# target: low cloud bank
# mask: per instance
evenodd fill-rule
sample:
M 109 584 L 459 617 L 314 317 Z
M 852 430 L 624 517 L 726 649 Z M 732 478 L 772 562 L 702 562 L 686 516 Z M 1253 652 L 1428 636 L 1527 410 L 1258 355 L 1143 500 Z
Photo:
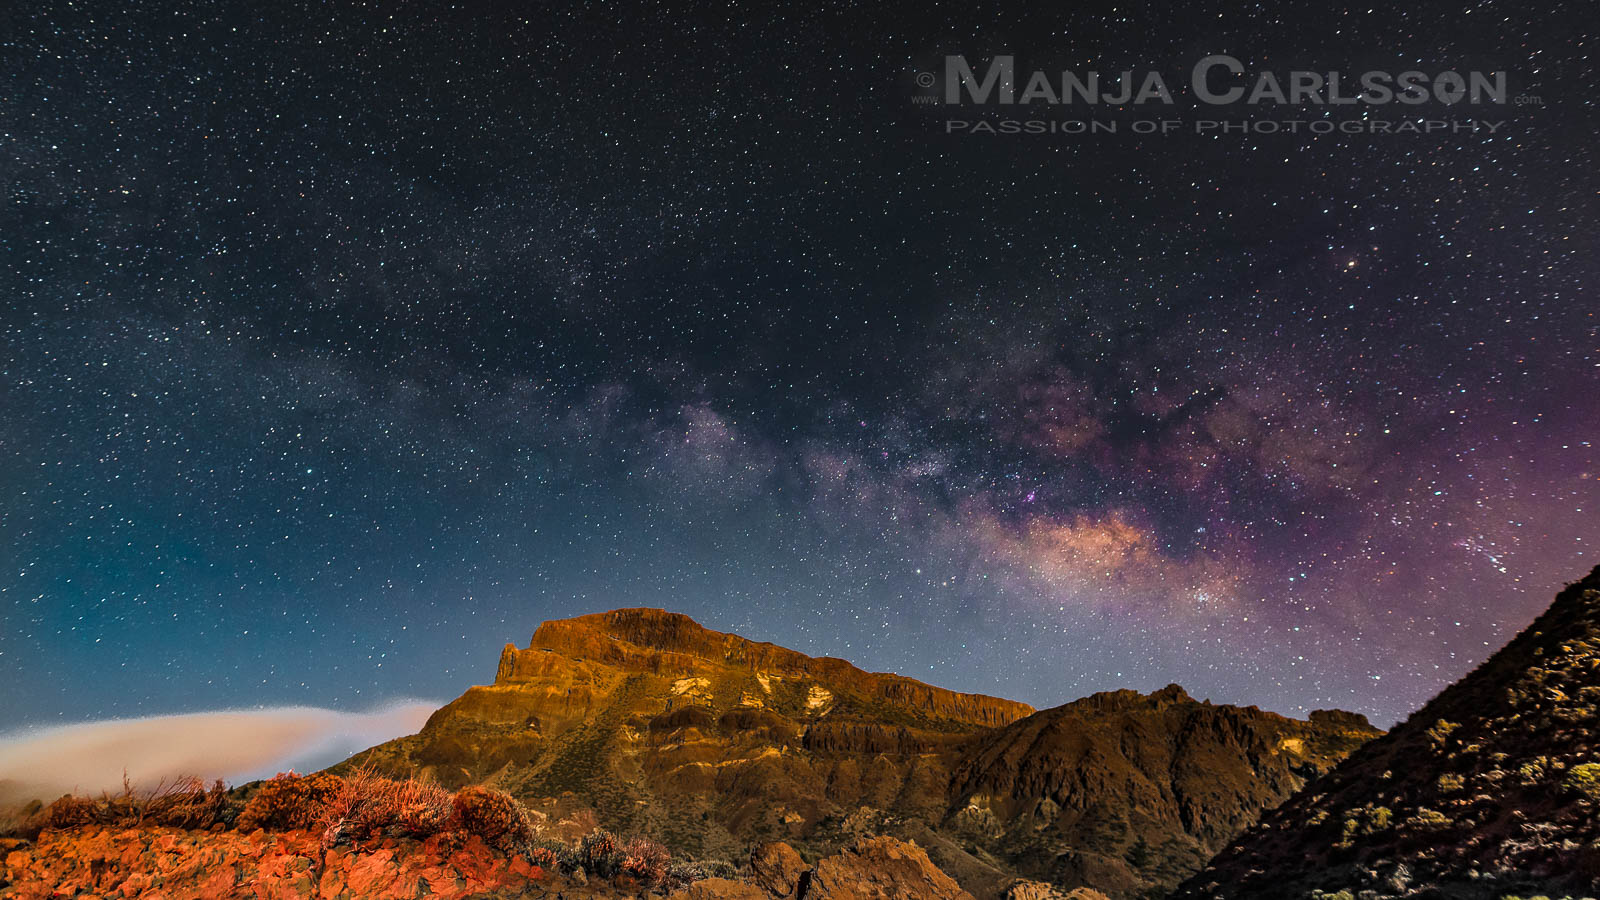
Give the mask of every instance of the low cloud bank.
M 360 714 L 310 707 L 284 707 L 255 710 L 228 710 L 132 719 L 117 719 L 17 731 L 0 736 L 0 802 L 48 800 L 67 792 L 91 794 L 120 789 L 124 773 L 138 786 L 152 786 L 162 779 L 192 774 L 208 781 L 218 777 L 235 784 L 292 769 L 306 771 L 324 767 L 378 743 L 418 731 L 438 704 L 411 700 Z

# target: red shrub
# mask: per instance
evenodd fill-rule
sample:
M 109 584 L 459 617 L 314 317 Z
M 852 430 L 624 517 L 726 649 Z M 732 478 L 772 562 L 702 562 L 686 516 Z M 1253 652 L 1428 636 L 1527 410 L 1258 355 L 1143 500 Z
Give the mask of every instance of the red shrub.
M 394 799 L 397 807 L 396 824 L 411 836 L 426 837 L 439 833 L 449 827 L 453 809 L 453 800 L 450 793 L 434 784 L 411 779 L 400 782 Z
M 648 838 L 636 837 L 627 842 L 622 851 L 621 872 L 638 879 L 647 885 L 657 885 L 665 879 L 671 854 L 659 843 Z
M 324 829 L 324 841 L 330 845 L 347 836 L 366 837 L 394 829 L 415 837 L 430 837 L 448 828 L 453 810 L 451 794 L 436 785 L 409 778 L 397 780 L 381 776 L 372 769 L 363 767 L 354 769 L 340 776 L 340 787 L 326 798 L 316 823 Z

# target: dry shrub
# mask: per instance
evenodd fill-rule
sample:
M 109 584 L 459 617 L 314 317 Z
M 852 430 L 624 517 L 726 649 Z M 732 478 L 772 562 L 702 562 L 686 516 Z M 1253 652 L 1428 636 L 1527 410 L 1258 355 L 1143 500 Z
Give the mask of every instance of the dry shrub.
M 556 851 L 548 847 L 535 847 L 528 853 L 528 857 L 531 862 L 543 868 L 552 870 L 558 867 L 560 860 Z
M 456 821 L 463 830 L 476 835 L 492 846 L 510 852 L 525 846 L 532 838 L 532 828 L 525 809 L 510 795 L 502 791 L 481 786 L 469 786 L 456 793 L 453 802 Z
M 322 829 L 324 846 L 331 845 L 345 836 L 364 837 L 380 831 L 393 822 L 396 816 L 392 787 L 394 782 L 379 778 L 368 769 L 357 769 L 340 777 L 337 788 L 328 794 L 315 813 L 315 825 Z
M 670 855 L 660 843 L 645 837 L 634 837 L 622 848 L 620 869 L 623 873 L 633 877 L 647 885 L 653 886 L 659 884 L 666 878 L 670 861 Z
M 200 779 L 193 777 L 184 777 L 171 781 L 163 780 L 152 790 L 145 794 L 140 803 L 140 824 L 147 822 L 160 826 L 190 829 L 204 829 L 220 821 L 227 802 L 227 791 L 221 779 L 215 780 L 209 791 Z
M 104 810 L 94 799 L 72 795 L 64 795 L 49 805 L 43 812 L 43 827 L 53 829 L 63 829 L 104 823 Z
M 138 790 L 125 775 L 122 788 L 118 793 L 106 792 L 95 798 L 66 795 L 54 802 L 39 815 L 37 823 L 40 827 L 62 829 L 92 825 L 113 825 L 121 827 L 138 827 L 146 825 L 196 829 L 208 827 L 219 821 L 227 801 L 226 790 L 219 779 L 208 792 L 203 782 L 193 777 L 163 779 L 152 789 Z
M 710 876 L 705 865 L 691 860 L 681 860 L 668 863 L 664 885 L 668 892 L 685 887 L 697 881 L 702 880 Z M 731 869 L 732 880 L 738 878 L 738 872 L 729 864 L 721 863 Z
M 408 834 L 419 837 L 428 837 L 446 830 L 450 825 L 453 812 L 453 798 L 449 792 L 435 784 L 411 779 L 398 782 L 396 794 L 397 813 L 396 824 Z
M 298 829 L 315 827 L 322 821 L 328 802 L 343 789 L 342 779 L 322 772 L 302 776 L 289 772 L 282 773 L 263 783 L 246 804 L 235 824 L 240 831 L 251 831 L 257 829 Z
M 359 767 L 341 776 L 339 789 L 327 797 L 317 822 L 324 828 L 324 843 L 333 843 L 343 836 L 365 837 L 393 829 L 415 837 L 429 837 L 449 828 L 452 811 L 451 794 L 436 785 L 410 778 L 398 780 L 385 778 L 369 767 Z

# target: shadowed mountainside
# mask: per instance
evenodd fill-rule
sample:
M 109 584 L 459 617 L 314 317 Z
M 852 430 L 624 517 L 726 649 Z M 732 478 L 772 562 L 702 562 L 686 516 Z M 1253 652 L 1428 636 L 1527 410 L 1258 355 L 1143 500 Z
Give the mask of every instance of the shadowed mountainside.
M 1600 722 L 1600 568 L 1559 594 L 1553 605 L 1528 628 L 1468 676 L 1445 690 L 1386 736 L 1363 747 L 1326 777 L 1315 781 L 1239 839 L 1177 893 L 1183 898 L 1301 898 L 1324 894 L 1347 897 L 1499 898 L 1509 894 L 1592 895 L 1600 888 L 1600 748 L 1593 737 Z
M 1199 703 L 1175 684 L 1146 696 L 1127 690 L 1099 694 L 1040 713 L 976 739 L 953 773 L 954 812 L 948 830 L 976 843 L 1024 876 L 1065 885 L 1087 885 L 1118 896 L 1160 894 L 1194 871 L 1257 817 L 1379 733 L 1361 715 L 1319 710 L 1304 722 L 1255 709 Z

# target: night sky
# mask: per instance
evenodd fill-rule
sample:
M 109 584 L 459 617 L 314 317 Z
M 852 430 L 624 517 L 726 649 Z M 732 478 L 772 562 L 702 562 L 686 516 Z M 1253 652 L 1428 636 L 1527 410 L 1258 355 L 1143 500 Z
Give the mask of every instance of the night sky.
M 1411 4 L 1400 10 L 1296 2 L 1173 10 L 1122 3 L 1041 4 L 1035 13 L 980 4 L 798 4 L 796 9 L 506 4 L 60 4 L 14 9 L 0 50 L 0 727 L 289 703 L 361 711 L 404 697 L 442 701 L 492 677 L 501 645 L 525 642 L 540 620 L 627 606 L 665 606 L 721 629 L 953 687 L 1053 706 L 1097 690 L 1182 683 L 1194 696 L 1297 713 L 1337 705 L 1389 724 L 1482 660 L 1597 562 L 1600 497 L 1596 129 L 1594 11 L 1586 4 Z M 1202 119 L 1186 87 L 1195 59 L 1227 52 L 1255 70 L 1504 70 L 1516 104 L 1268 108 L 1225 113 L 1253 119 L 1494 119 L 1498 131 L 1409 134 L 1133 134 L 1136 118 Z M 1176 96 L 1171 108 L 1029 107 L 1021 118 L 1118 121 L 1113 135 L 945 134 L 951 109 L 916 104 L 920 72 L 942 75 L 945 54 L 1015 54 L 1020 69 L 1161 70 Z

